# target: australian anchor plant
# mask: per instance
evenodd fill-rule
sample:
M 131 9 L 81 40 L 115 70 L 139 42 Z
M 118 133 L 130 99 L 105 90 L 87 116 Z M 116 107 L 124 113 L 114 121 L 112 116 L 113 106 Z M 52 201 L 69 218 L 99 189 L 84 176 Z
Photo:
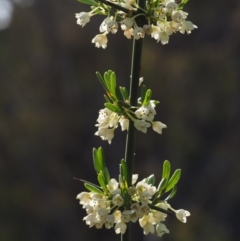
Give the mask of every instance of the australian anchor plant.
M 133 174 L 133 168 L 135 148 L 135 134 L 136 130 L 146 133 L 150 126 L 157 134 L 162 134 L 162 130 L 167 127 L 164 123 L 155 120 L 156 110 L 155 110 L 160 101 L 152 99 L 152 90 L 141 84 L 143 79 L 140 75 L 143 38 L 148 35 L 166 45 L 169 41 L 169 36 L 177 32 L 190 34 L 197 26 L 187 20 L 188 14 L 182 10 L 189 0 L 77 0 L 90 6 L 90 11 L 76 13 L 77 24 L 84 27 L 94 15 L 106 15 L 99 27 L 99 33 L 92 40 L 96 47 L 105 49 L 107 46 L 109 33 L 115 34 L 120 26 L 125 36 L 129 39 L 133 38 L 132 60 L 130 84 L 129 91 L 126 87 L 118 86 L 115 72 L 111 70 L 106 71 L 102 76 L 98 71 L 97 76 L 105 92 L 104 96 L 105 100 L 104 107 L 100 108 L 96 124 L 97 130 L 94 134 L 111 145 L 114 135 L 114 131 L 119 125 L 122 131 L 127 131 L 125 157 L 119 162 L 120 170 L 118 178 L 112 178 L 107 168 L 103 148 L 93 148 L 93 165 L 97 175 L 98 185 L 82 179 L 86 190 L 77 195 L 80 204 L 86 211 L 86 215 L 83 219 L 89 227 L 100 229 L 105 227 L 107 229 L 114 228 L 116 233 L 121 235 L 121 240 L 127 241 L 131 240 L 129 223 L 139 223 L 145 235 L 156 232 L 159 237 L 169 232 L 164 222 L 168 215 L 173 216 L 185 224 L 190 212 L 183 209 L 174 209 L 168 202 L 176 195 L 177 185 L 181 175 L 180 168 L 171 173 L 171 166 L 169 161 L 165 160 L 162 167 L 162 174 L 160 182 L 156 186 L 154 173 L 138 182 L 138 174 Z

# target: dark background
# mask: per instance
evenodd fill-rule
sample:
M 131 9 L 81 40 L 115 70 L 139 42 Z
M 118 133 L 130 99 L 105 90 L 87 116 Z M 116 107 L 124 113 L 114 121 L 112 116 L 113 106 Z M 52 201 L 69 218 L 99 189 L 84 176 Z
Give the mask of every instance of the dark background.
M 109 42 L 106 50 L 95 48 L 91 41 L 94 36 L 99 33 L 99 26 L 103 18 L 95 16 L 83 29 L 76 24 L 75 13 L 90 9 L 73 0 L 36 0 L 31 6 L 25 7 L 15 4 L 11 25 L 0 33 L 0 213 L 0 241 L 41 241 L 118 240 L 113 230 L 107 231 L 103 230 L 89 229 L 82 220 L 85 214 L 75 197 L 84 190 L 82 183 L 72 180 L 74 176 L 96 183 L 96 178 L 92 164 L 92 147 L 104 146 L 108 166 L 113 177 L 118 178 L 118 162 L 124 155 L 125 132 L 117 130 L 111 146 L 94 135 L 96 129 L 95 124 L 99 109 L 103 108 L 103 91 L 95 75 L 95 71 L 103 72 L 109 69 L 116 71 L 119 85 L 128 86 L 129 80 L 132 42 L 126 39 L 120 30 L 116 35 L 109 34 Z M 178 186 L 178 193 L 171 203 L 173 207 L 187 209 L 192 213 L 186 225 L 168 216 L 167 225 L 171 233 L 160 238 L 166 241 L 174 240 L 183 241 L 232 241 L 239 240 L 240 208 L 240 30 L 240 1 L 191 1 L 187 4 L 184 10 L 190 13 L 188 19 L 200 27 L 190 35 L 175 34 L 170 37 L 170 44 L 163 46 L 150 38 L 145 38 L 143 47 L 142 72 L 147 86 L 153 90 L 153 99 L 161 100 L 157 110 L 158 114 L 156 118 L 169 126 L 159 135 L 149 129 L 148 134 L 137 133 L 135 172 L 140 174 L 140 180 L 154 172 L 159 182 L 164 159 L 170 160 L 173 169 L 182 168 L 182 177 Z M 141 240 L 142 229 L 136 228 L 133 233 L 136 241 Z M 160 239 L 155 235 L 144 236 L 144 240 L 153 241 Z

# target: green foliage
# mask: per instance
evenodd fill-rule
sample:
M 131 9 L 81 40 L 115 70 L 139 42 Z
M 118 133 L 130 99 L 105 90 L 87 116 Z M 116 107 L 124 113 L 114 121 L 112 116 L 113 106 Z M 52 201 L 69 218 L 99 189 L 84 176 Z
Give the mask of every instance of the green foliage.
M 93 0 L 77 0 L 77 1 L 82 3 L 85 4 L 93 6 L 98 6 L 98 3 Z
M 163 164 L 162 177 L 161 181 L 159 183 L 155 197 L 153 203 L 155 203 L 155 204 L 160 200 L 162 199 L 162 195 L 170 191 L 172 192 L 164 199 L 167 200 L 168 200 L 174 197 L 176 193 L 177 189 L 177 184 L 179 180 L 181 175 L 181 171 L 180 169 L 176 169 L 171 177 L 170 178 L 171 169 L 171 165 L 169 161 L 167 160 L 165 160 Z
M 94 185 L 88 183 L 84 183 L 85 188 L 90 191 L 95 193 L 102 194 L 104 193 L 98 188 Z

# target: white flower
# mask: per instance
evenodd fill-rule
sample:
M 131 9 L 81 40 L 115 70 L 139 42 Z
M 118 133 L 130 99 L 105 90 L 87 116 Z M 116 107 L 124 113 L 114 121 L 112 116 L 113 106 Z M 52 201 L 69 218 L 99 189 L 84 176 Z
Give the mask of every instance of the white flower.
M 97 132 L 94 134 L 101 137 L 103 141 L 104 140 L 107 140 L 110 145 L 111 143 L 111 142 L 114 136 L 114 132 L 115 128 L 110 128 L 107 127 L 103 128 L 99 128 Z
M 157 223 L 156 230 L 157 234 L 160 238 L 163 234 L 168 233 L 169 233 L 169 231 L 164 224 L 160 223 L 158 225 Z
M 132 185 L 135 184 L 138 178 L 138 174 L 133 174 L 132 177 Z
M 128 130 L 129 124 L 129 119 L 126 118 L 122 116 L 119 121 L 119 122 L 121 126 L 122 131 L 127 130 Z
M 121 29 L 124 31 L 129 29 L 133 26 L 134 20 L 131 18 L 125 18 L 121 23 Z
M 156 223 L 154 218 L 152 214 L 153 213 L 149 213 L 149 214 L 144 216 L 143 218 L 139 219 L 139 223 L 142 228 L 143 228 L 144 232 L 145 236 L 146 235 L 150 232 L 150 233 L 154 233 L 155 229 L 154 231 L 154 226 Z
M 83 12 L 75 14 L 75 16 L 77 19 L 77 24 L 83 27 L 90 21 L 90 14 L 85 12 Z
M 130 215 L 134 213 L 134 211 L 132 210 L 125 210 L 124 212 L 123 210 L 121 217 L 121 221 L 125 222 L 123 223 L 128 223 L 131 219 Z
M 145 78 L 141 77 L 139 79 L 139 86 L 140 86 L 144 79 Z
M 152 25 L 152 30 L 151 37 L 155 39 L 155 41 L 156 39 L 158 43 L 160 40 L 161 35 L 161 31 L 159 27 L 157 26 Z
M 147 131 L 147 128 L 151 126 L 151 125 L 150 123 L 143 120 L 135 120 L 134 123 L 135 128 L 140 131 L 144 133 L 148 132 Z
M 107 46 L 107 44 L 108 40 L 106 34 L 100 34 L 96 35 L 92 40 L 92 43 L 95 43 L 95 46 L 98 48 L 102 47 L 104 50 Z
M 112 21 L 112 19 L 108 17 L 104 19 L 99 28 L 99 29 L 101 33 L 106 32 L 108 32 L 108 23 Z
M 141 38 L 144 38 L 145 34 L 144 30 L 142 29 L 144 28 L 139 27 L 135 27 L 132 34 L 135 39 L 137 40 Z
M 160 134 L 162 134 L 162 129 L 168 127 L 166 125 L 158 121 L 154 122 L 150 122 L 152 123 L 152 127 L 154 131 Z
M 107 31 L 110 32 L 114 34 L 117 32 L 118 28 L 118 23 L 115 21 L 110 21 L 107 25 Z
M 180 23 L 183 18 L 181 13 L 178 11 L 173 11 L 171 15 L 172 20 L 177 23 Z
M 174 210 L 176 214 L 176 216 L 181 222 L 186 223 L 187 222 L 187 218 L 186 217 L 190 216 L 190 212 L 182 209 L 178 209 L 180 210 Z
M 112 202 L 114 206 L 118 206 L 119 207 L 123 205 L 124 204 L 124 200 L 120 194 L 115 195 L 112 199 Z
M 115 180 L 117 179 L 111 179 L 107 185 L 108 190 L 109 190 L 112 195 L 120 194 L 121 192 L 119 188 L 118 189 L 119 183 Z
M 81 192 L 81 193 L 77 195 L 76 199 L 78 199 L 81 201 L 79 203 L 83 205 L 83 207 L 89 204 L 90 200 L 90 193 L 86 192 Z
M 125 3 L 121 3 L 121 6 L 125 8 L 130 9 L 130 10 L 133 9 L 132 4 L 133 6 L 136 5 L 136 0 L 125 0 Z
M 177 9 L 178 5 L 178 4 L 173 1 L 169 1 L 168 3 L 167 1 L 165 8 L 166 6 L 167 12 L 171 12 Z
M 123 234 L 127 231 L 126 230 L 127 226 L 124 222 L 120 221 L 121 222 L 116 223 L 115 227 L 115 231 L 118 235 L 120 233 Z
M 192 30 L 195 30 L 193 29 L 198 27 L 197 26 L 193 24 L 193 23 L 189 21 L 184 20 L 181 22 L 182 26 L 180 27 L 180 31 L 183 35 L 184 34 L 186 30 L 187 34 L 190 34 Z
M 108 229 L 112 228 L 114 224 L 114 216 L 112 215 L 108 215 L 105 222 L 105 227 Z

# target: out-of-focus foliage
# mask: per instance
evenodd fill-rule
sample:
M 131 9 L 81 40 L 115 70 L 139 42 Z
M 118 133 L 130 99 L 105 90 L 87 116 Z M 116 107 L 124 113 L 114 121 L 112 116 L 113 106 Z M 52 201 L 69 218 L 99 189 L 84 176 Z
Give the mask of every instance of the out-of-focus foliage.
M 94 136 L 96 119 L 104 101 L 103 94 L 95 75 L 95 71 L 103 72 L 109 69 L 116 71 L 119 84 L 126 86 L 129 80 L 130 68 L 131 43 L 120 32 L 110 41 L 107 50 L 96 49 L 91 42 L 102 18 L 95 17 L 85 28 L 77 26 L 74 14 L 89 9 L 72 0 L 36 0 L 30 8 L 15 8 L 11 26 L 0 33 L 0 212 L 0 240 L 9 241 L 42 241 L 113 240 L 115 236 L 114 232 L 107 233 L 103 230 L 89 230 L 82 221 L 84 213 L 74 197 L 84 189 L 81 182 L 74 181 L 72 177 L 79 177 L 96 183 L 92 162 L 91 149 L 103 145 L 110 170 L 117 179 L 118 167 L 117 161 L 124 157 L 124 147 L 125 133 L 116 130 L 116 138 L 110 147 Z M 157 110 L 159 118 L 169 126 L 162 135 L 137 133 L 137 140 L 135 170 L 142 177 L 154 173 L 159 177 L 163 161 L 169 159 L 174 169 L 182 168 L 182 177 L 178 185 L 178 192 L 172 203 L 174 207 L 188 209 L 192 214 L 187 224 L 182 224 L 174 219 L 168 221 L 168 226 L 172 233 L 161 240 L 196 241 L 208 240 L 215 241 L 234 241 L 239 239 L 240 169 L 240 22 L 240 3 L 236 1 L 191 1 L 186 5 L 186 11 L 190 13 L 191 19 L 199 28 L 189 36 L 181 35 L 173 36 L 168 46 L 157 45 L 151 38 L 144 41 L 142 72 L 148 87 L 154 90 L 153 98 L 162 101 Z M 157 240 L 154 235 L 148 235 L 143 240 Z M 139 230 L 136 229 L 136 240 L 142 240 Z

